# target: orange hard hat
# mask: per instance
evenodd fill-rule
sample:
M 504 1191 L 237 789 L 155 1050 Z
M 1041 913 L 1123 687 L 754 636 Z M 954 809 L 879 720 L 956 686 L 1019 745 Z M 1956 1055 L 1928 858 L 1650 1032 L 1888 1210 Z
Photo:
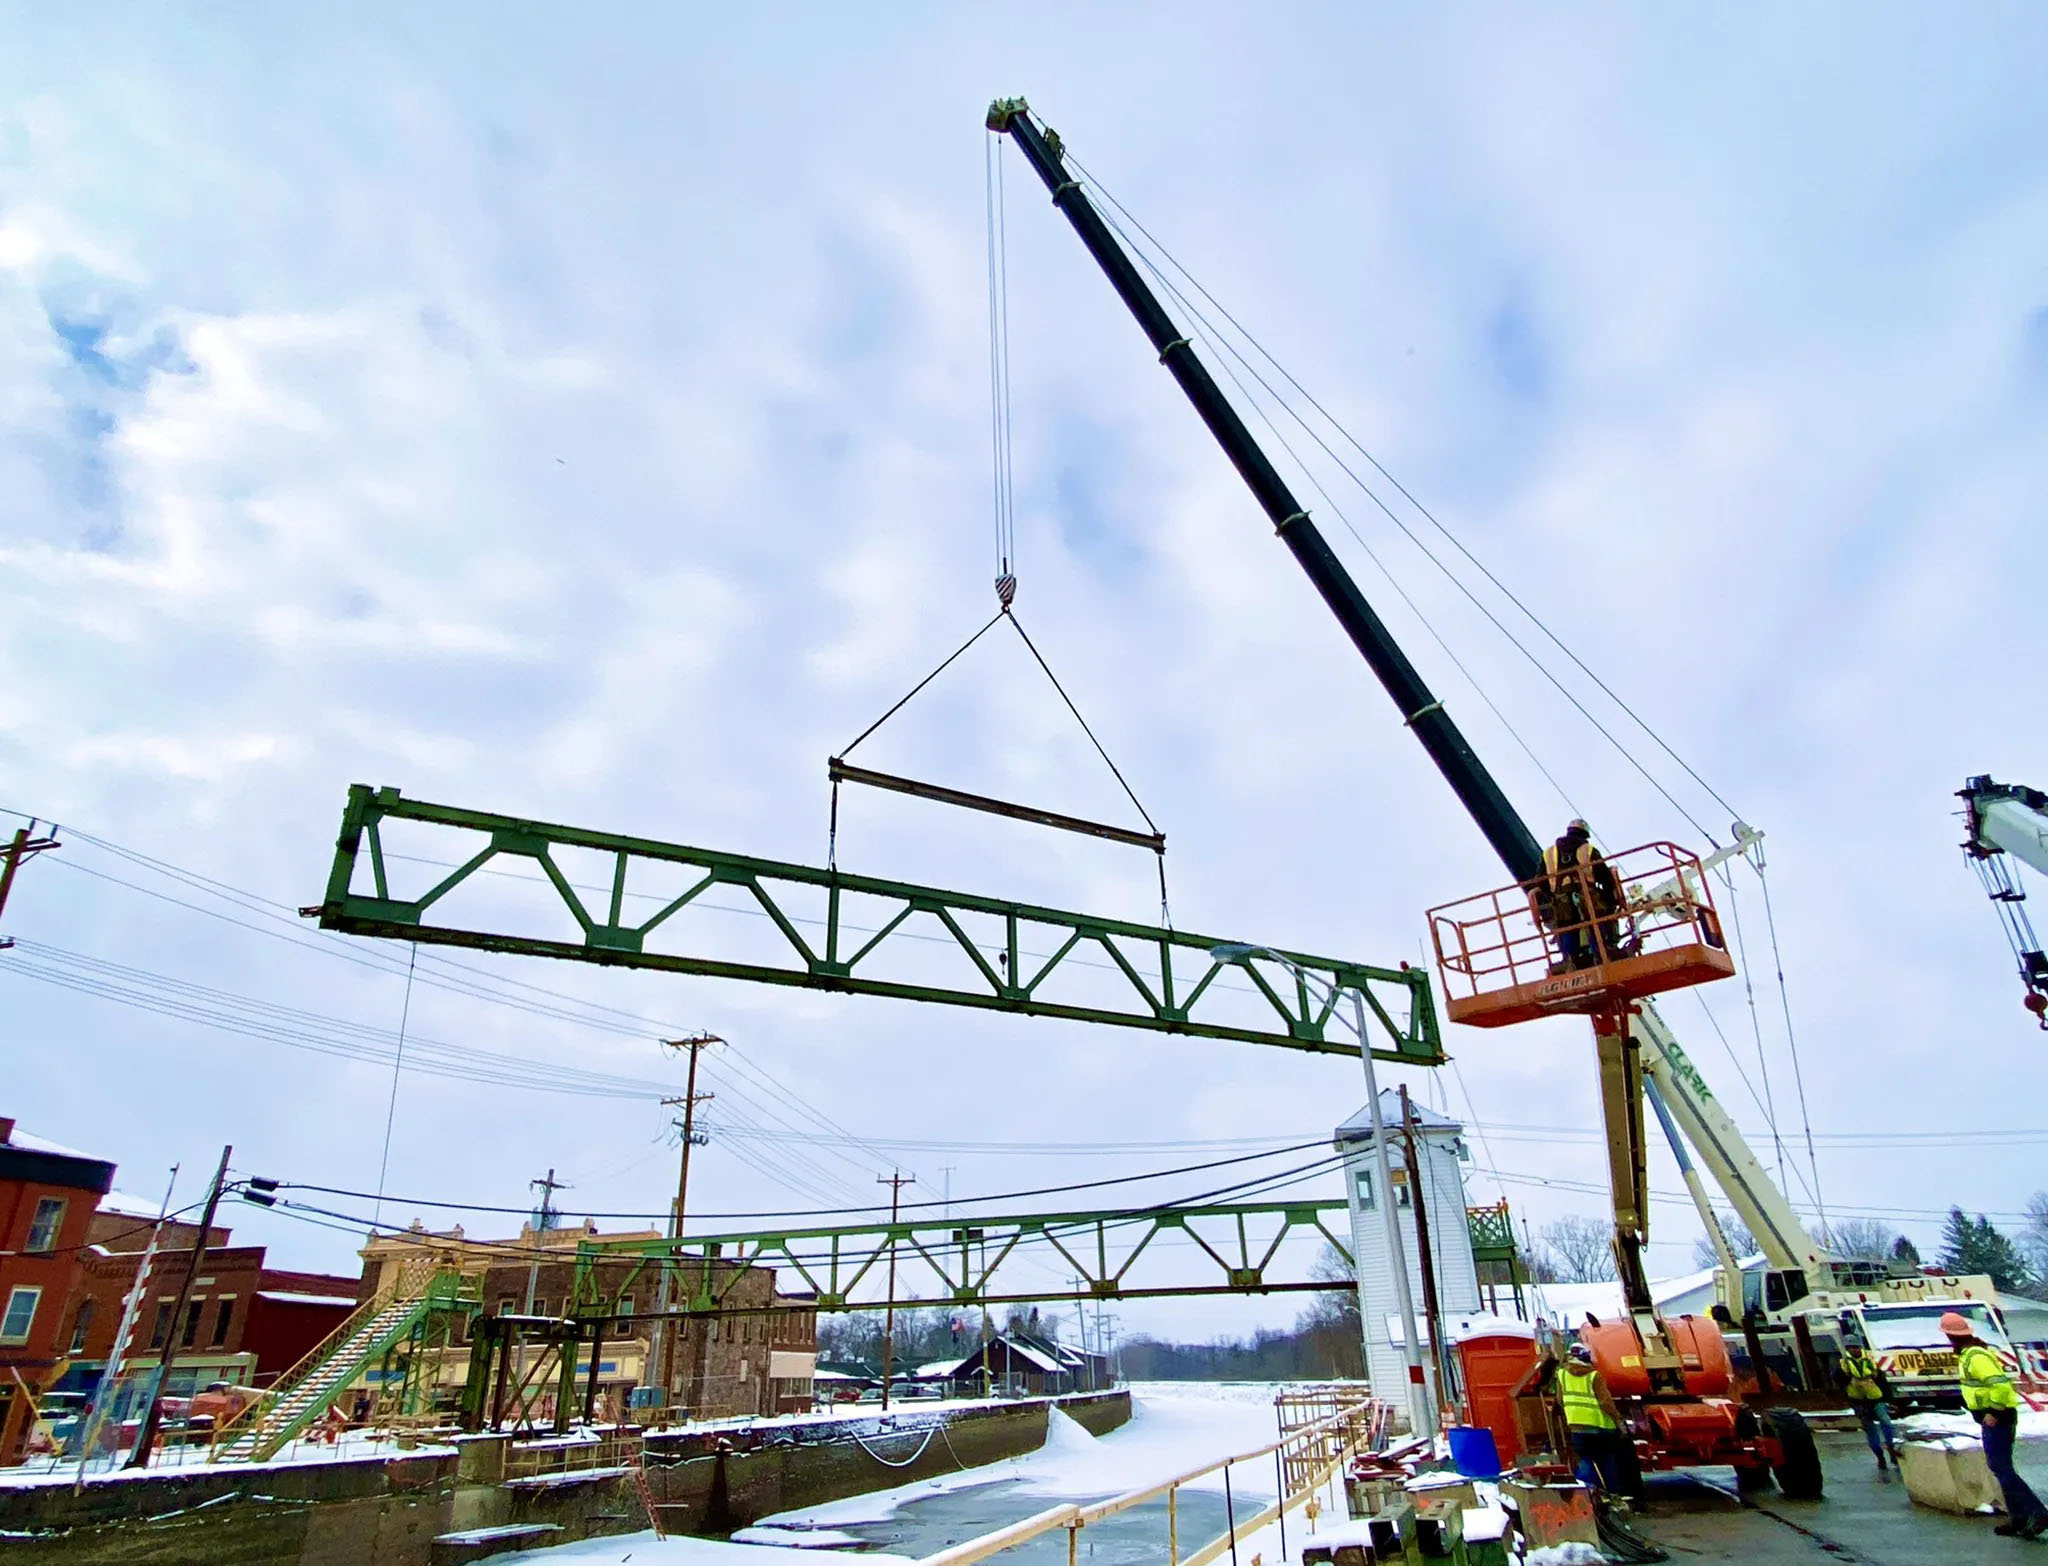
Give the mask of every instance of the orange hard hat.
M 1951 1311 L 1943 1314 L 1939 1323 L 1939 1330 L 1946 1336 L 1970 1336 L 1974 1334 L 1974 1328 L 1967 1318 L 1957 1312 Z

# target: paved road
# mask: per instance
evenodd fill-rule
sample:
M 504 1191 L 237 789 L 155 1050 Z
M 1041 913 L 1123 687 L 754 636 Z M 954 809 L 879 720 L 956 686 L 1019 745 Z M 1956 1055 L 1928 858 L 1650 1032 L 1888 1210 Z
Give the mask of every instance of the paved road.
M 1719 1474 L 1729 1490 L 1716 1489 L 1680 1475 L 1654 1478 L 1651 1498 L 1638 1527 L 1670 1551 L 1675 1562 L 1737 1560 L 1759 1566 L 1815 1566 L 1830 1561 L 1846 1566 L 1922 1566 L 1934 1562 L 1996 1562 L 2006 1558 L 2048 1566 L 2048 1546 L 1993 1536 L 1994 1517 L 1962 1518 L 1912 1505 L 1897 1477 L 1880 1483 L 1869 1450 L 1855 1433 L 1819 1432 L 1817 1436 L 1826 1474 L 1826 1499 L 1818 1502 L 1790 1502 L 1772 1491 L 1756 1506 L 1743 1506 L 1732 1496 L 1732 1473 Z M 2038 1490 L 2044 1486 L 2040 1473 L 2027 1473 Z

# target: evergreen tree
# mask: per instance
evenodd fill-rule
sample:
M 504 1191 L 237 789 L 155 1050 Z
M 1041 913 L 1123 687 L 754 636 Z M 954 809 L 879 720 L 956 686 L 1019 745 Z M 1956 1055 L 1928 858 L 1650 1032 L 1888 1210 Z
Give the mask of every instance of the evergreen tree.
M 1977 1270 L 1969 1265 L 1974 1230 L 1960 1206 L 1952 1206 L 1944 1224 L 1937 1264 L 1947 1271 L 1957 1273 L 1967 1273 Z
M 1922 1264 L 1920 1254 L 1911 1239 L 1901 1234 L 1893 1243 L 1890 1253 L 1893 1259 L 1918 1267 Z
M 1987 1274 L 2000 1291 L 2018 1291 L 2034 1282 L 2025 1257 L 2016 1245 L 1983 1215 L 1972 1220 L 1958 1207 L 1952 1207 L 1944 1225 L 1940 1263 L 1945 1270 L 1963 1274 Z

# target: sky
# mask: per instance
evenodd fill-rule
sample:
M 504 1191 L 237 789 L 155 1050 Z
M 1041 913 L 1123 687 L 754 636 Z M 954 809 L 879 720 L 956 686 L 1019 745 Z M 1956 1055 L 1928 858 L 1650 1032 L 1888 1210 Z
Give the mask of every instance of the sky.
M 2035 77 L 2048 26 L 2034 8 L 1180 7 L 600 7 L 366 6 L 341 21 L 279 8 L 5 8 L 0 161 L 0 806 L 65 829 L 15 882 L 0 973 L 5 1103 L 26 1130 L 118 1161 L 124 1191 L 194 1200 L 225 1143 L 236 1170 L 363 1195 L 298 1195 L 332 1215 L 234 1210 L 235 1231 L 291 1266 L 349 1270 L 372 1209 L 507 1233 L 550 1170 L 571 1212 L 659 1212 L 674 1181 L 675 1036 L 716 1031 L 690 1208 L 706 1215 L 871 1206 L 898 1163 L 930 1201 L 1099 1181 L 1323 1138 L 1364 1096 L 1343 1059 L 882 1001 L 319 936 L 294 910 L 320 899 L 347 786 L 817 865 L 828 851 L 825 762 L 993 613 L 987 101 L 1023 92 L 1083 165 L 1403 486 L 1349 457 L 1387 510 L 1309 447 L 1304 502 L 1540 837 L 1582 812 L 1609 847 L 1764 830 L 1770 888 L 1738 872 L 1745 976 L 1665 1008 L 1710 1082 L 1805 1204 L 1815 1177 L 1833 1215 L 1879 1217 L 1931 1247 L 1948 1204 L 2011 1217 L 2048 1181 L 2041 1047 L 1991 910 L 1960 853 L 1954 791 L 1970 773 L 2048 783 L 2048 738 L 2022 696 L 2042 657 L 2048 439 L 2048 116 Z M 1175 923 L 1367 962 L 1423 961 L 1424 910 L 1497 884 L 1500 869 L 1017 154 L 1002 147 L 1017 612 L 1166 837 Z M 1506 1195 L 1532 1226 L 1605 1206 L 1592 1055 L 1579 1022 L 1446 1032 L 1454 1068 L 1404 1074 L 1417 1096 L 1477 1125 L 1471 1199 Z M 1131 808 L 1015 640 L 990 637 L 862 747 L 869 766 L 1127 823 Z M 848 793 L 837 848 L 845 869 L 1144 921 L 1158 914 L 1149 855 L 909 800 Z M 1194 1337 L 1292 1318 L 1287 1299 L 1127 1303 L 1122 1328 Z M 1651 1270 L 1687 1271 L 1699 1226 L 1660 1147 Z M 437 1044 L 540 1065 L 556 1091 L 431 1074 Z M 1108 1207 L 1238 1180 L 1235 1167 L 1007 1204 Z M 1467 563 L 1463 548 L 1543 619 L 1582 670 Z M 490 915 L 539 919 L 528 887 L 504 880 Z

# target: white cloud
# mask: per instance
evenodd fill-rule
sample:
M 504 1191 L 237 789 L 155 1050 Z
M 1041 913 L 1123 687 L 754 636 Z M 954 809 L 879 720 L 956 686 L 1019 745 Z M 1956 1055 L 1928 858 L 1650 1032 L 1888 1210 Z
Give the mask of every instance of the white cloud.
M 423 797 L 804 860 L 823 857 L 823 761 L 991 612 L 979 85 L 1032 88 L 1089 165 L 1741 808 L 1765 828 L 1814 1116 L 1823 1130 L 1969 1124 L 1975 1075 L 2023 1081 L 2033 1045 L 1987 911 L 1954 851 L 1945 793 L 1974 769 L 2048 778 L 2021 671 L 2040 663 L 2040 398 L 2024 359 L 2047 209 L 2035 171 L 1995 150 L 2040 140 L 2026 50 L 1968 37 L 1807 36 L 1791 23 L 1759 57 L 1652 22 L 1619 32 L 1556 18 L 1365 26 L 1336 12 L 1270 29 L 1214 12 L 1141 55 L 1136 21 L 1077 13 L 1087 50 L 950 23 L 897 40 L 652 21 L 644 38 L 507 25 L 483 44 L 417 20 L 373 48 L 277 19 L 216 27 L 183 52 L 52 17 L 0 71 L 37 78 L 0 133 L 0 660 L 0 798 L 298 906 L 317 897 L 344 785 L 386 782 Z M 1487 884 L 1498 871 L 1038 188 L 1012 163 L 1008 213 L 1023 617 L 1175 845 L 1169 871 L 1181 923 L 1385 961 L 1416 954 L 1420 909 Z M 497 971 L 682 1025 L 717 1025 L 810 1102 L 870 1137 L 1053 1139 L 1045 1104 L 986 1084 L 1017 1064 L 1093 1084 L 1059 1106 L 1057 1137 L 1089 1141 L 1316 1131 L 1356 1101 L 1352 1068 L 1325 1061 L 580 968 L 490 963 Z M 266 1167 L 359 1187 L 376 1154 L 386 1079 L 15 982 L 25 1027 L 76 1043 L 27 1064 L 14 1113 L 67 1141 L 80 1057 L 138 1083 L 95 1122 L 128 1167 L 229 1140 Z M 403 980 L 277 945 L 43 860 L 18 884 L 10 930 L 393 1028 Z M 659 1129 L 657 1114 L 421 1080 L 401 1105 L 393 1187 L 516 1199 L 547 1163 L 582 1159 L 583 1200 L 647 1206 L 661 1160 L 605 1183 Z M 1102 813 L 1127 809 L 1016 646 L 989 647 L 884 732 L 904 770 Z M 1143 857 L 862 800 L 841 848 L 867 870 L 1143 916 L 1156 896 Z M 1688 831 L 1356 493 L 1332 491 L 1420 605 L 1611 838 Z M 1583 1035 L 1567 1025 L 1453 1042 L 1487 1119 L 1586 1126 L 1596 1111 Z M 412 1002 L 425 1034 L 646 1075 L 654 1048 L 429 990 Z M 1335 544 L 1532 818 L 1564 810 L 1318 499 Z M 2048 1170 L 1950 1160 L 1937 1179 L 1842 1150 L 1825 1172 L 1876 1207 L 2016 1207 Z M 791 1201 L 736 1157 L 704 1161 L 708 1212 Z M 1510 1171 L 1597 1180 L 1593 1147 L 1502 1144 Z M 1030 1158 L 938 1154 L 981 1189 L 1053 1183 Z M 781 1146 L 771 1156 L 859 1187 L 870 1155 Z M 1712 1037 L 1696 1054 L 1734 1105 L 1749 1099 Z M 1538 1219 L 1592 1199 L 1513 1186 Z M 1750 1070 L 1741 996 L 1713 1004 Z M 1873 86 L 1911 79 L 1932 96 L 1909 113 Z

